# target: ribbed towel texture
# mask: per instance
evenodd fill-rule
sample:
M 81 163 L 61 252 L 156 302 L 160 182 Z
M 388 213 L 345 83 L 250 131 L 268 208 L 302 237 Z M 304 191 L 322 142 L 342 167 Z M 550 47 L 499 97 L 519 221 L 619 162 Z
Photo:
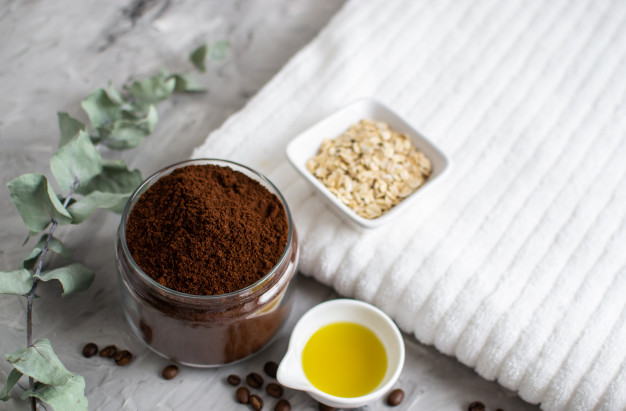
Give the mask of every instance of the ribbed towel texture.
M 547 410 L 626 410 L 626 2 L 598 0 L 468 0 L 416 1 L 350 0 L 311 44 L 302 49 L 249 104 L 210 136 L 192 156 L 226 158 L 245 164 L 266 174 L 287 198 L 301 239 L 301 272 L 335 288 L 341 294 L 374 303 L 393 317 L 402 329 L 477 370 L 483 377 L 497 381 Z M 374 97 L 394 109 L 451 157 L 452 172 L 438 190 L 395 222 L 374 231 L 358 232 L 341 222 L 285 160 L 285 148 L 290 139 L 331 112 L 361 97 Z

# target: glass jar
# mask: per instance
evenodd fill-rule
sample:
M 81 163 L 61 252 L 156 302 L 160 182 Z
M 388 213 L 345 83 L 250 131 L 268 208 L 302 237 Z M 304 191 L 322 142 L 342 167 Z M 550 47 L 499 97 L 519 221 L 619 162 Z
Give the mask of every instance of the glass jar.
M 287 203 L 276 187 L 262 175 L 242 165 L 230 161 L 211 159 L 201 159 L 178 163 L 157 172 L 147 179 L 131 196 L 122 216 L 117 236 L 116 253 L 123 308 L 126 318 L 135 334 L 157 353 L 180 364 L 201 367 L 214 367 L 239 361 L 257 352 L 272 341 L 287 317 L 292 305 L 293 282 L 299 255 L 297 235 Z M 133 259 L 126 243 L 126 225 L 132 209 L 143 193 L 160 178 L 181 167 L 209 164 L 228 167 L 242 173 L 261 184 L 271 193 L 277 196 L 285 210 L 288 223 L 288 236 L 286 246 L 278 262 L 272 270 L 254 284 L 232 293 L 216 295 L 194 295 L 176 291 L 161 285 L 144 272 Z

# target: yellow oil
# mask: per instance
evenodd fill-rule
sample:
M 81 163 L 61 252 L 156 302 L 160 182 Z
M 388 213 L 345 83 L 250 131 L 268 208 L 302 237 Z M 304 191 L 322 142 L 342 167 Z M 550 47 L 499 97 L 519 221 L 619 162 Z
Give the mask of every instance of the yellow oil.
M 387 368 L 387 356 L 384 346 L 375 334 L 369 329 L 359 324 L 348 322 L 338 322 L 323 327 L 314 333 L 305 346 L 302 357 L 303 369 L 306 376 L 315 387 L 328 394 L 340 397 L 358 397 L 373 391 L 383 379 Z

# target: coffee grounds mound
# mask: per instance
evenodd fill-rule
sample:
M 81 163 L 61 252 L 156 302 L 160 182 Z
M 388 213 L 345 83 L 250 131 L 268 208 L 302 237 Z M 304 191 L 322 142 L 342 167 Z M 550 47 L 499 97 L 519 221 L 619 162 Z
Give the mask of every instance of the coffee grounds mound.
M 277 196 L 271 193 L 257 181 L 231 168 L 212 165 L 197 165 L 178 168 L 168 175 L 162 177 L 143 193 L 131 211 L 126 228 L 126 241 L 132 257 L 142 270 L 162 286 L 188 294 L 201 295 L 217 295 L 237 291 L 255 283 L 268 273 L 278 262 L 287 245 L 288 225 L 285 209 Z

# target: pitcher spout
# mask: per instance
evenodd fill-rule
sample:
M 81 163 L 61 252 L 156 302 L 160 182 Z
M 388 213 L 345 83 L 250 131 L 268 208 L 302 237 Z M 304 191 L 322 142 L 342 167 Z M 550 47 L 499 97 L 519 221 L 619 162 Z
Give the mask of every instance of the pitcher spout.
M 288 350 L 280 364 L 277 371 L 277 379 L 280 384 L 286 387 L 298 390 L 306 391 L 310 391 L 313 387 L 306 377 L 304 373 L 300 359 L 294 352 L 294 350 Z

